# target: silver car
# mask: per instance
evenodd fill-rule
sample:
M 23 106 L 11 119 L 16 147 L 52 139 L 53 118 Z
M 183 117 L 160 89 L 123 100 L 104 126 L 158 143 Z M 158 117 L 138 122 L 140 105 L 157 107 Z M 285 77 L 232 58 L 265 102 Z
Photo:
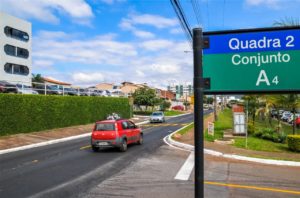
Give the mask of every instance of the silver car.
M 164 113 L 162 112 L 153 112 L 150 117 L 150 123 L 159 122 L 165 122 L 165 120 Z

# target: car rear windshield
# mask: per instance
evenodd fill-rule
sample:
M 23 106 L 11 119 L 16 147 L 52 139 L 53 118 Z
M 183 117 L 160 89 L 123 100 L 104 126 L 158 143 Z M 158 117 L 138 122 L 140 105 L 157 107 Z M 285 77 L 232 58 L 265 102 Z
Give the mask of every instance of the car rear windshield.
M 98 131 L 114 131 L 115 129 L 115 124 L 113 123 L 98 123 L 97 125 L 96 123 L 96 127 L 95 130 Z
M 161 113 L 154 113 L 151 115 L 156 116 L 161 116 L 163 114 Z

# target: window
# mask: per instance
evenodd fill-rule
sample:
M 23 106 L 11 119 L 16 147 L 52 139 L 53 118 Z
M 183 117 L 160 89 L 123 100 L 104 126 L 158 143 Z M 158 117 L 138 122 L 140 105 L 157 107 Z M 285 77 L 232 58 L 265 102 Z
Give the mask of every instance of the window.
M 115 124 L 113 123 L 98 123 L 96 126 L 96 131 L 114 131 L 115 129 Z
M 28 58 L 29 56 L 29 51 L 27 49 L 21 48 L 18 47 L 17 50 L 17 56 L 23 58 Z
M 29 68 L 26 66 L 13 64 L 9 63 L 6 63 L 4 67 L 5 72 L 11 74 L 24 75 L 28 75 L 29 73 Z
M 16 47 L 11 45 L 6 44 L 4 47 L 4 50 L 7 55 L 15 56 L 16 51 Z
M 15 29 L 11 27 L 6 26 L 4 29 L 4 34 L 5 32 L 6 36 L 10 37 L 23 41 L 27 42 L 29 39 L 29 35 L 25 32 Z
M 4 46 L 4 50 L 7 55 L 15 56 L 23 58 L 28 58 L 29 56 L 29 51 L 26 49 L 17 47 L 7 44 Z M 17 48 L 17 52 L 16 50 Z
M 125 120 L 123 123 L 122 121 L 122 128 L 124 129 L 128 129 L 128 124 Z

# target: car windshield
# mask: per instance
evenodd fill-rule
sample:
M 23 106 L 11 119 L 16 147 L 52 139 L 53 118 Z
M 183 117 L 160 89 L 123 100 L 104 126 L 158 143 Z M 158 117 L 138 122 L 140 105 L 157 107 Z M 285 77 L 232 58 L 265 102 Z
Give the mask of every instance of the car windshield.
M 96 125 L 96 131 L 114 131 L 115 129 L 115 124 L 113 123 L 99 123 L 97 124 Z
M 153 114 L 152 112 L 152 116 L 162 116 L 162 113 L 158 112 L 154 112 Z

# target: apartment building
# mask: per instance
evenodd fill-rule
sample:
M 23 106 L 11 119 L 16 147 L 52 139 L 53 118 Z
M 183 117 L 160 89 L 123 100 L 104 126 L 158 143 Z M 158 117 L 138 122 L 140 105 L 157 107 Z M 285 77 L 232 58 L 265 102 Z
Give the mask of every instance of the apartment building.
M 32 39 L 31 23 L 7 14 L 3 12 L 0 12 L 0 80 L 4 80 L 12 83 L 17 84 L 31 85 L 32 61 L 31 47 Z

